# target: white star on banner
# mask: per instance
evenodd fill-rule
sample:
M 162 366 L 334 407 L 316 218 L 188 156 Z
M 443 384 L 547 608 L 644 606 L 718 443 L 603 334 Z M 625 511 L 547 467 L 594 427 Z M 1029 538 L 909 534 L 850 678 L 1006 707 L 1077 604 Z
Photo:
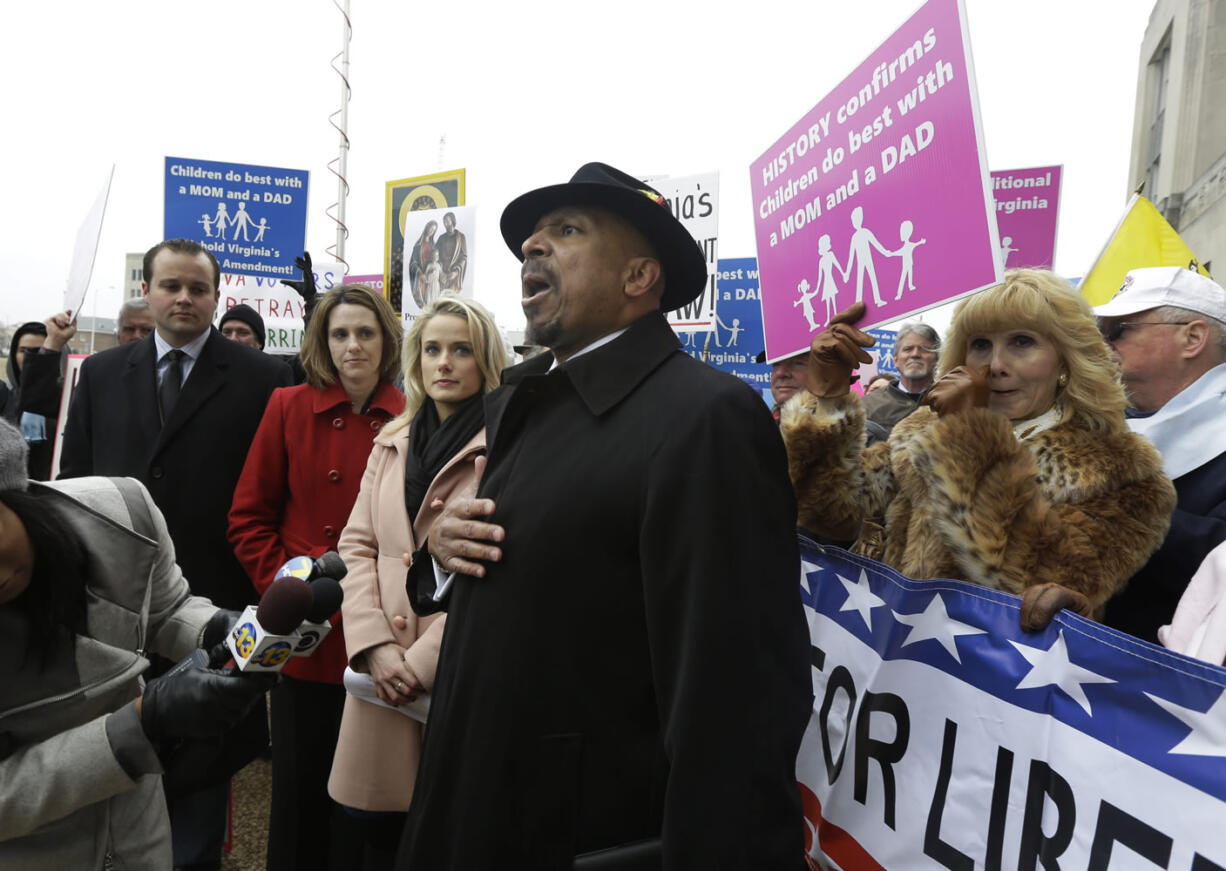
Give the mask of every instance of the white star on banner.
M 1032 647 L 1013 641 L 1009 641 L 1031 665 L 1031 669 L 1015 689 L 1035 688 L 1054 685 L 1071 697 L 1088 714 L 1092 715 L 1091 707 L 1082 684 L 1101 683 L 1116 683 L 1113 679 L 1107 678 L 1074 664 L 1069 660 L 1067 646 L 1061 629 L 1057 641 L 1047 650 Z
M 1144 694 L 1156 704 L 1191 728 L 1192 732 L 1167 752 L 1175 754 L 1226 757 L 1226 691 L 1224 691 L 1207 712 L 1200 712 L 1180 706 L 1148 693 Z
M 853 582 L 840 575 L 836 575 L 847 591 L 848 597 L 840 608 L 840 612 L 854 610 L 858 612 L 867 626 L 871 631 L 871 624 L 870 613 L 873 608 L 885 605 L 885 601 L 872 593 L 866 573 L 862 568 L 858 582 Z
M 815 573 L 823 571 L 823 567 L 801 558 L 800 583 L 808 588 L 811 594 L 815 592 L 816 582 L 809 579 L 809 575 Z
M 980 629 L 949 617 L 939 592 L 932 599 L 922 613 L 902 614 L 894 611 L 894 618 L 899 622 L 912 627 L 901 646 L 905 646 L 925 640 L 937 640 L 956 661 L 961 662 L 956 643 L 957 636 L 986 634 L 986 630 Z

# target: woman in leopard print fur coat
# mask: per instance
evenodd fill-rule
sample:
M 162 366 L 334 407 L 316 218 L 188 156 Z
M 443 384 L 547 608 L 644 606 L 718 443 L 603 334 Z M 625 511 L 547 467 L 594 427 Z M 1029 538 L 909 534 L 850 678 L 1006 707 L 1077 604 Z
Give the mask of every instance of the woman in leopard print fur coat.
M 813 341 L 809 391 L 800 391 L 784 408 L 781 421 L 802 526 L 822 535 L 857 539 L 853 549 L 884 561 L 910 577 L 962 579 L 1018 594 L 1035 585 L 1057 583 L 1084 595 L 1094 611 L 1121 588 L 1164 540 L 1176 494 L 1151 443 L 1126 428 L 1124 396 L 1112 356 L 1085 301 L 1063 279 L 1041 270 L 1014 270 L 1002 284 L 960 302 L 941 354 L 941 377 L 917 411 L 896 425 L 888 442 L 864 449 L 864 416 L 859 397 L 848 391 L 851 370 L 873 340 L 852 326 L 864 309 L 857 303 Z

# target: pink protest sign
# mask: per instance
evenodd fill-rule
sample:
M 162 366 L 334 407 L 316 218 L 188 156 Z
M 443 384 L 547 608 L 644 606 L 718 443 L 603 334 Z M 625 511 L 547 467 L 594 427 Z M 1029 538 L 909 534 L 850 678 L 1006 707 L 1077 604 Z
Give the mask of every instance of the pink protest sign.
M 991 172 L 993 185 L 1002 264 L 1005 269 L 1024 267 L 1053 268 L 1058 221 L 1058 210 L 1062 173 L 1062 166 L 1043 167 Z
M 861 298 L 869 309 L 861 328 L 895 321 L 1000 281 L 996 224 L 979 122 L 976 92 L 962 0 L 929 0 L 835 89 L 750 166 L 767 358 L 775 361 L 803 350 L 834 313 Z

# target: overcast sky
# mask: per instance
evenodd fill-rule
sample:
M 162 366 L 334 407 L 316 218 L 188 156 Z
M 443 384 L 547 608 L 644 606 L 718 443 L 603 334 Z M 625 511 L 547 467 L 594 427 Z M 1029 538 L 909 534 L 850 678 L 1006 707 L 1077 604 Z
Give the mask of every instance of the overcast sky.
M 503 327 L 521 330 L 517 262 L 501 242 L 496 221 L 505 203 L 527 189 L 564 180 L 583 162 L 599 159 L 641 176 L 721 172 L 720 256 L 754 256 L 748 165 L 920 6 L 913 0 L 767 2 L 737 5 L 628 1 L 616 4 L 464 2 L 422 4 L 353 0 L 347 260 L 353 274 L 382 272 L 384 182 L 463 166 L 467 171 L 467 203 L 477 207 L 477 230 L 470 242 L 477 297 L 493 309 Z M 0 317 L 10 322 L 45 317 L 60 307 L 76 230 L 113 161 L 117 168 L 86 312 L 110 317 L 121 301 L 125 252 L 144 250 L 162 238 L 165 155 L 309 170 L 308 248 L 322 261 L 336 231 L 324 210 L 337 199 L 336 181 L 326 168 L 339 143 L 327 117 L 340 106 L 340 81 L 328 63 L 341 49 L 342 16 L 329 0 L 126 0 L 122 3 L 47 0 L 7 8 L 0 62 L 7 91 L 3 205 L 0 209 Z M 1100 2 L 966 0 L 990 168 L 1065 165 L 1056 270 L 1073 277 L 1086 271 L 1125 206 L 1138 51 L 1153 0 Z

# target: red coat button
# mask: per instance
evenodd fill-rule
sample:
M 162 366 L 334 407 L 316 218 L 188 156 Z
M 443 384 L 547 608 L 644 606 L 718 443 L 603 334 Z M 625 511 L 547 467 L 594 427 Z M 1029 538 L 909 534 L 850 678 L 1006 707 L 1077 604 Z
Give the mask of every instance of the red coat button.
M 337 418 L 332 421 L 332 425 L 335 429 L 340 430 L 345 427 L 345 421 L 341 418 Z
M 335 537 L 336 533 L 334 526 L 328 525 L 324 527 L 324 532 L 325 536 L 330 538 Z
M 341 477 L 340 471 L 333 469 L 328 472 L 328 476 L 329 480 L 333 482 L 338 482 Z

